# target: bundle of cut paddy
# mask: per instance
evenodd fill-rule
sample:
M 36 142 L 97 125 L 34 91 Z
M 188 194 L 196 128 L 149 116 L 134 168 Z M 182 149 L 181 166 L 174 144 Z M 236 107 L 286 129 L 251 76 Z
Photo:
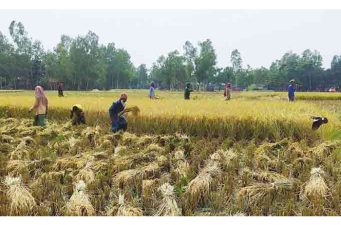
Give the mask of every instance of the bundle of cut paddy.
M 131 169 L 129 170 L 125 170 L 116 174 L 113 179 L 113 181 L 116 186 L 117 187 L 123 190 L 128 189 L 137 188 L 135 189 L 140 189 L 142 185 L 142 175 L 143 175 L 140 170 L 136 169 Z
M 319 202 L 323 200 L 327 197 L 328 188 L 323 177 L 324 173 L 324 171 L 320 168 L 312 168 L 311 171 L 311 175 L 309 180 L 305 186 L 304 193 L 303 193 L 305 198 L 313 202 Z
M 88 194 L 87 195 L 85 191 L 86 187 L 86 184 L 81 179 L 75 186 L 74 192 L 73 193 L 69 201 L 67 202 L 66 207 L 66 214 L 70 216 L 91 216 L 95 215 L 95 211 L 93 207 L 90 202 Z
M 39 136 L 42 136 L 47 138 L 56 137 L 58 134 L 57 129 L 58 131 L 58 127 L 55 125 L 50 125 L 46 127 L 45 126 L 44 130 L 43 130 L 39 132 L 38 133 Z
M 300 158 L 305 156 L 304 152 L 301 148 L 299 144 L 300 143 L 295 142 L 291 144 L 285 152 L 286 154 L 286 160 L 291 161 L 297 158 Z
M 315 155 L 318 160 L 322 160 L 324 158 L 329 156 L 333 151 L 334 150 L 340 145 L 339 142 L 324 142 L 312 149 L 312 153 Z
M 136 208 L 129 205 L 126 205 L 124 201 L 124 195 L 119 195 L 119 205 L 116 216 L 143 216 L 143 213 L 141 209 L 140 208 Z
M 100 127 L 98 126 L 94 127 L 96 128 L 91 127 L 87 127 L 86 129 L 82 131 L 82 135 L 86 137 L 89 141 L 92 146 L 96 145 L 96 139 L 99 133 Z
M 143 205 L 145 209 L 154 208 L 154 205 L 156 201 L 156 192 L 159 181 L 158 179 L 154 179 L 150 180 L 143 180 L 142 183 L 142 196 L 141 194 Z
M 71 137 L 68 141 L 68 142 L 70 149 L 70 150 L 74 148 L 79 144 L 80 144 L 80 140 L 73 137 Z
M 5 134 L 1 134 L 0 137 L 0 142 L 5 143 L 10 143 L 14 142 L 14 138 L 11 136 Z
M 35 140 L 32 138 L 28 136 L 23 138 L 22 137 L 21 141 L 13 152 L 11 152 L 10 157 L 11 160 L 28 160 L 29 158 L 28 146 L 35 143 Z
M 10 174 L 16 176 L 20 175 L 25 176 L 23 175 L 28 175 L 28 169 L 29 161 L 25 160 L 9 160 L 7 164 L 6 168 L 9 173 Z
M 237 155 L 234 151 L 230 150 L 227 151 L 219 150 L 210 156 L 211 160 L 219 162 L 222 167 L 226 170 L 228 170 L 236 167 L 237 159 Z
M 269 171 L 260 171 L 258 172 L 252 172 L 252 178 L 260 182 L 274 182 L 279 181 L 287 178 L 278 173 Z
M 169 168 L 169 161 L 168 157 L 167 157 L 163 155 L 162 155 L 157 158 L 157 162 L 160 168 L 161 166 L 162 170 L 164 168 Z
M 146 135 L 139 137 L 139 138 L 137 142 L 137 145 L 142 146 L 150 145 L 154 140 L 154 138 L 153 137 L 148 135 Z
M 121 153 L 124 152 L 122 153 L 126 152 L 127 148 L 126 146 L 122 146 L 118 145 L 120 146 L 115 147 L 114 151 L 114 155 L 116 156 L 120 154 L 121 151 Z
M 185 195 L 186 196 L 185 205 L 186 209 L 191 211 L 197 207 L 199 203 L 205 203 L 207 202 L 209 197 L 210 191 L 212 188 L 212 184 L 220 177 L 221 173 L 221 169 L 218 162 L 210 160 L 209 160 L 208 164 L 205 167 L 205 168 L 200 171 L 196 178 L 189 182 Z
M 181 177 L 187 177 L 187 175 L 189 171 L 189 165 L 186 159 L 185 158 L 184 151 L 180 150 L 176 150 L 178 151 L 174 152 L 174 159 L 172 165 L 173 163 L 174 167 L 173 174 L 174 174 L 176 178 L 174 179 L 177 179 Z
M 158 216 L 179 216 L 182 214 L 181 213 L 178 207 L 177 203 L 175 199 L 174 191 L 174 187 L 169 184 L 170 183 L 164 183 L 159 189 L 163 198 L 162 198 L 160 206 L 158 212 L 155 214 Z
M 140 112 L 140 110 L 138 106 L 129 106 L 131 107 L 127 107 L 125 110 L 125 112 L 131 112 L 133 116 L 138 116 Z
M 95 175 L 92 169 L 91 168 L 93 164 L 93 161 L 88 161 L 83 169 L 80 170 L 76 177 L 76 180 L 79 181 L 83 180 L 88 184 L 92 183 L 95 179 Z
M 279 195 L 286 192 L 290 191 L 294 188 L 294 184 L 293 180 L 288 179 L 284 178 L 280 178 L 275 181 L 276 182 L 268 183 L 259 183 L 241 188 L 237 194 L 237 201 L 240 203 L 248 205 L 253 207 L 262 206 L 266 203 L 267 206 L 271 205 L 271 200 L 272 202 L 273 197 L 277 197 L 274 195 Z
M 8 189 L 6 193 L 8 198 L 10 202 L 10 214 L 13 215 L 30 215 L 33 211 L 34 207 L 36 206 L 36 202 L 31 194 L 22 183 L 21 178 L 22 177 L 15 177 L 7 176 L 4 182 Z
M 122 135 L 122 145 L 127 145 L 136 144 L 139 138 L 134 134 L 126 132 L 125 131 Z
M 150 152 L 154 151 L 155 152 L 161 154 L 163 153 L 165 149 L 162 147 L 161 147 L 156 144 L 150 144 L 145 151 L 146 152 Z
M 158 162 L 153 162 L 151 163 L 146 166 L 142 168 L 143 178 L 146 179 L 151 179 L 160 177 L 161 173 L 161 169 L 159 165 L 158 166 Z

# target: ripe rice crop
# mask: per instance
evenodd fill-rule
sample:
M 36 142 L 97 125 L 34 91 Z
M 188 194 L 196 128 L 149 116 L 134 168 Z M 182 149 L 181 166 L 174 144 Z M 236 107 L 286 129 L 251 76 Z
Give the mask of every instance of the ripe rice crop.
M 46 127 L 32 127 L 32 115 L 26 112 L 33 98 L 29 92 L 5 93 L 1 94 L 0 119 L 0 191 L 0 211 L 0 215 L 18 215 L 61 216 L 66 215 L 148 216 L 152 215 L 165 216 L 176 215 L 183 216 L 204 215 L 221 216 L 242 215 L 249 216 L 270 215 L 274 216 L 317 215 L 341 215 L 339 174 L 341 170 L 341 143 L 338 139 L 340 126 L 338 110 L 330 110 L 334 106 L 326 107 L 318 101 L 299 101 L 292 103 L 286 102 L 285 93 L 235 93 L 231 101 L 224 101 L 220 93 L 193 93 L 191 101 L 182 100 L 183 93 L 159 91 L 160 99 L 153 101 L 143 96 L 147 91 L 128 91 L 128 106 L 137 106 L 140 113 L 127 112 L 128 132 L 111 133 L 108 112 L 109 105 L 119 96 L 118 92 L 66 92 L 66 97 L 59 98 L 49 91 L 50 108 Z M 73 126 L 69 123 L 70 105 L 77 103 L 84 105 L 87 125 Z M 326 116 L 330 120 L 317 131 L 311 129 L 311 114 Z M 9 178 L 16 180 L 20 177 L 20 182 L 9 182 Z M 21 203 L 14 199 L 25 199 Z

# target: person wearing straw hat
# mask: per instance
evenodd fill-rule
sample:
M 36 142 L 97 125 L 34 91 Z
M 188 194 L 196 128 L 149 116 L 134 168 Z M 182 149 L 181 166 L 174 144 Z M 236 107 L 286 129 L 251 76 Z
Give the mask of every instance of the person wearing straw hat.
M 117 101 L 113 102 L 113 103 L 109 109 L 109 114 L 111 122 L 111 128 L 113 132 L 117 132 L 117 131 L 121 130 L 125 131 L 127 128 L 127 121 L 123 114 L 126 106 L 127 96 L 127 94 L 123 93 Z
M 290 85 L 288 87 L 288 98 L 289 102 L 291 102 L 295 101 L 295 80 L 293 79 L 291 80 L 290 81 Z
M 35 89 L 35 103 L 29 110 L 30 113 L 34 108 L 35 112 L 34 122 L 33 125 L 36 126 L 45 126 L 45 119 L 47 114 L 48 106 L 48 100 L 44 92 L 44 89 L 40 86 L 36 86 Z
M 70 111 L 70 118 L 72 121 L 72 125 L 76 125 L 85 124 L 85 117 L 83 109 L 81 105 L 80 104 L 77 104 L 73 105 Z

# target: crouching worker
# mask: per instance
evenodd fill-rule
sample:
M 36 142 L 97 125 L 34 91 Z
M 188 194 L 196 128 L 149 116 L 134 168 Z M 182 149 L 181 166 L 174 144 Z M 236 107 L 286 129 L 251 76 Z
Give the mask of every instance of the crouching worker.
M 87 123 L 85 121 L 85 119 L 84 112 L 81 105 L 77 104 L 76 104 L 74 105 L 73 105 L 70 111 L 71 115 L 70 113 L 70 118 L 72 121 L 72 125 L 78 125 Z
M 35 112 L 34 122 L 33 125 L 36 126 L 44 126 L 46 125 L 45 120 L 47 114 L 48 106 L 48 100 L 46 96 L 45 95 L 43 88 L 40 86 L 36 86 L 35 89 L 35 100 L 34 104 L 29 110 L 30 113 L 34 108 Z
M 313 116 L 312 119 L 313 119 L 312 128 L 313 130 L 317 130 L 322 124 L 324 124 L 328 123 L 328 119 L 325 117 L 319 117 Z
M 127 99 L 127 95 L 125 94 L 121 94 L 121 97 L 117 101 L 113 103 L 109 109 L 109 114 L 111 121 L 111 128 L 113 132 L 117 132 L 117 131 L 121 130 L 125 131 L 127 128 L 127 122 L 125 117 L 123 116 L 126 104 Z

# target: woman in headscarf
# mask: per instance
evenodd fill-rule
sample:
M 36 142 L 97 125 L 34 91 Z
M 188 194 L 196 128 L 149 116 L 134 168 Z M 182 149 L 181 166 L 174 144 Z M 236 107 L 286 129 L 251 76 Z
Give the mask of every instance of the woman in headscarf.
M 155 85 L 153 81 L 150 86 L 149 93 L 149 94 L 150 99 L 155 99 L 156 98 L 155 95 Z
M 35 111 L 34 124 L 32 125 L 37 126 L 45 126 L 45 119 L 47 114 L 48 106 L 48 100 L 46 96 L 45 95 L 43 88 L 40 86 L 36 86 L 35 89 L 35 103 L 29 110 L 30 113 L 34 108 Z
M 225 100 L 230 100 L 231 98 L 231 91 L 232 93 L 231 83 L 226 83 L 224 89 L 224 94 Z

